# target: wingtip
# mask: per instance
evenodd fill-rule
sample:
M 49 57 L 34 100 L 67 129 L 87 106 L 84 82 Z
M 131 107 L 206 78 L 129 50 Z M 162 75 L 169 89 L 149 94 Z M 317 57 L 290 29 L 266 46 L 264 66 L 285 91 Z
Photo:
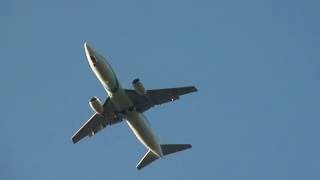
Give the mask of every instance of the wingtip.
M 192 92 L 197 92 L 198 90 L 196 86 L 191 86 L 192 90 Z
M 199 90 L 194 86 L 193 85 L 195 92 Z
M 73 144 L 76 144 L 78 141 L 73 137 L 72 136 L 71 140 Z

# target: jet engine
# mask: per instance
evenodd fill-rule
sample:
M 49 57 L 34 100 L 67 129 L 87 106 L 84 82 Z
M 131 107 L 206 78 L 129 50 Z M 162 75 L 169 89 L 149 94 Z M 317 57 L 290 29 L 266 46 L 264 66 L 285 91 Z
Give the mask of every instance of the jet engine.
M 102 104 L 99 98 L 95 97 L 92 97 L 89 102 L 90 107 L 94 110 L 93 111 L 100 115 L 104 115 L 103 114 L 104 109 Z
M 138 78 L 137 78 L 133 80 L 132 83 L 134 89 L 137 93 L 138 94 L 141 96 L 145 95 L 146 93 L 146 91 L 143 85 Z

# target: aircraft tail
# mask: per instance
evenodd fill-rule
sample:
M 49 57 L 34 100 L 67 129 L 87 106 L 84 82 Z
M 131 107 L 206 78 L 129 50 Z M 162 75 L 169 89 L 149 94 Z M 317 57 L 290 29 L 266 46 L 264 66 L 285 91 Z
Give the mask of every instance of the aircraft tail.
M 181 151 L 188 149 L 192 147 L 191 144 L 162 144 L 161 147 L 163 155 L 166 155 Z M 154 161 L 159 158 L 158 155 L 157 155 L 150 150 L 148 150 L 148 151 L 143 157 L 137 165 L 137 169 L 139 170 L 143 168 L 148 165 Z

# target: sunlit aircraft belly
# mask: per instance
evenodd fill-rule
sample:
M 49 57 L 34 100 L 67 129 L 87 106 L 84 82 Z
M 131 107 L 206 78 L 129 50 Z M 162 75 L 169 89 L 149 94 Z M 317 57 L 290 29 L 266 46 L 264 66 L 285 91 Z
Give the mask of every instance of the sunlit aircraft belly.
M 107 92 L 111 101 L 112 101 L 117 110 L 121 111 L 125 111 L 124 117 L 127 119 L 127 123 L 133 132 L 140 142 L 153 152 L 160 157 L 163 156 L 161 148 L 159 143 L 149 123 L 143 114 L 135 111 L 134 108 L 130 110 L 128 109 L 133 106 L 133 104 L 125 92 L 122 88 L 111 66 L 107 62 L 105 58 L 95 51 L 86 43 L 85 46 L 86 53 L 90 66 L 94 72 L 96 76 Z
M 117 78 L 111 66 L 109 65 L 104 57 L 95 52 L 91 51 L 91 53 L 88 58 L 92 59 L 89 61 L 90 65 L 96 76 L 107 92 L 110 99 L 113 103 L 118 111 L 121 111 L 126 110 L 133 105 L 130 99 L 129 99 L 119 83 Z
M 127 110 L 129 107 L 133 106 L 132 102 L 131 101 L 127 96 L 125 92 L 122 88 L 115 75 L 111 67 L 107 63 L 101 62 L 100 68 L 97 76 L 100 81 L 103 85 L 107 92 L 110 99 L 119 111 Z
M 109 96 L 113 103 L 121 110 L 125 110 L 126 112 L 125 118 L 127 119 L 127 123 L 135 135 L 141 143 L 160 157 L 162 157 L 162 153 L 160 145 L 158 141 L 147 120 L 143 114 L 137 112 L 133 109 L 132 111 L 128 111 L 129 107 L 133 106 L 132 102 L 124 91 L 121 87 L 116 78 L 109 76 L 114 76 L 111 66 L 108 70 L 108 65 L 106 66 L 102 66 L 104 70 L 105 74 L 101 71 L 99 71 L 99 80 L 105 82 L 107 87 L 106 88 L 109 94 Z
M 128 111 L 129 107 L 133 106 L 132 102 L 124 91 L 121 87 L 112 70 L 111 67 L 107 65 L 101 65 L 101 72 L 99 69 L 99 75 L 98 77 L 101 82 L 105 82 L 107 91 L 112 102 L 121 110 L 125 110 L 126 112 L 125 118 L 127 119 L 127 123 L 135 135 L 141 143 L 160 157 L 163 157 L 160 145 L 152 129 L 151 128 L 149 123 L 143 114 L 135 111 L 135 110 Z
M 135 111 L 131 111 L 127 113 L 127 123 L 140 142 L 144 145 L 154 153 L 160 157 L 164 156 L 163 155 L 160 144 L 149 123 L 143 114 Z

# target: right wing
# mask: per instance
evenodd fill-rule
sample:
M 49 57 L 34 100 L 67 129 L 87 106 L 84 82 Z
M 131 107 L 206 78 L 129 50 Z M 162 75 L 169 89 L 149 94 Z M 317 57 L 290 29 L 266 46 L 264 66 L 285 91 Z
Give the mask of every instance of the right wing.
M 156 105 L 165 104 L 163 103 L 171 102 L 180 98 L 180 96 L 197 91 L 197 88 L 194 86 L 185 86 L 187 87 L 167 88 L 163 89 L 159 89 L 147 90 L 146 95 L 142 96 L 139 95 L 135 90 L 127 89 L 125 90 L 127 94 L 132 101 L 138 112 L 143 112 L 147 110 Z
M 159 89 L 149 90 L 148 89 L 147 94 L 151 100 L 155 105 L 159 105 L 164 103 L 171 102 L 175 100 L 179 99 L 180 96 L 183 95 L 194 92 L 198 91 L 196 87 L 192 86 L 189 86 L 185 87 L 169 88 L 163 89 Z
M 88 121 L 85 123 L 83 125 L 72 137 L 72 140 L 74 144 L 81 140 L 82 139 L 87 136 L 91 136 L 90 137 L 94 135 L 98 132 L 104 128 L 108 125 L 109 125 L 122 121 L 122 117 L 115 113 L 113 105 L 109 99 L 109 97 L 104 104 L 103 106 L 104 108 L 104 112 L 103 116 L 96 113 L 90 117 Z

